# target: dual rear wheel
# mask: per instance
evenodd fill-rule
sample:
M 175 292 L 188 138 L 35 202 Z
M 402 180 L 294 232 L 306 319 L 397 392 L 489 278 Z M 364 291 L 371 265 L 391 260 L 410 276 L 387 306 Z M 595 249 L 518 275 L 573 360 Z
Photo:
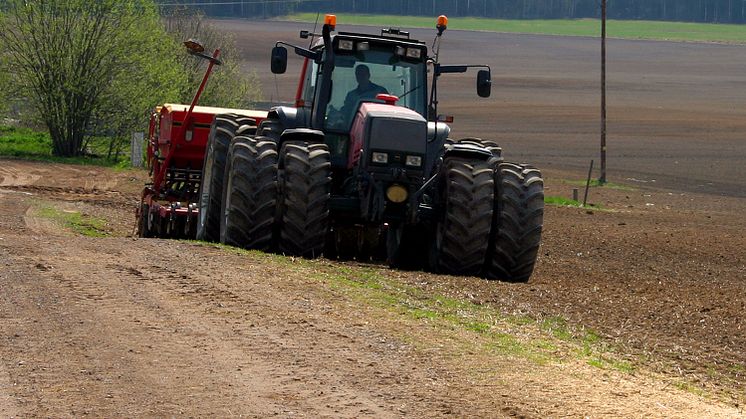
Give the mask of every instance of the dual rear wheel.
M 280 252 L 284 254 L 311 258 L 320 256 L 323 252 L 328 225 L 331 172 L 330 154 L 326 145 L 297 141 L 285 143 L 279 151 L 273 138 L 262 136 L 253 137 L 239 135 L 234 137 L 225 149 L 225 159 L 216 156 L 213 164 L 214 176 L 218 176 L 219 162 L 224 161 L 222 181 L 214 190 L 221 189 L 220 205 L 217 214 L 217 230 L 210 215 L 215 208 L 207 206 L 208 213 L 201 216 L 207 237 L 217 237 L 220 242 L 238 247 Z M 203 187 L 207 188 L 210 182 L 206 182 Z
M 503 162 L 499 156 L 488 160 L 460 156 L 446 158 L 441 167 L 441 181 L 435 194 L 438 202 L 436 220 L 425 228 L 413 226 L 392 226 L 388 233 L 388 253 L 390 266 L 402 269 L 420 269 L 423 265 L 431 271 L 457 275 L 473 275 L 513 282 L 527 282 L 533 271 L 537 259 L 542 230 L 544 205 L 543 182 L 540 172 L 531 166 Z M 428 249 L 425 255 L 422 251 L 423 247 Z

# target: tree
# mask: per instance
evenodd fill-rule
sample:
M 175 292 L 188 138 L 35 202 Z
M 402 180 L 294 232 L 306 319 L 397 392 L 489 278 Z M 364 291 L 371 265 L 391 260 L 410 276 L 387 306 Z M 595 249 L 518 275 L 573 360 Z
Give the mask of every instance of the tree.
M 210 80 L 200 100 L 200 104 L 214 106 L 240 108 L 249 108 L 261 99 L 261 87 L 257 75 L 252 72 L 246 73 L 240 67 L 238 61 L 234 59 L 237 49 L 234 39 L 228 34 L 219 31 L 207 21 L 201 12 L 195 12 L 184 9 L 176 9 L 163 18 L 166 31 L 176 43 L 191 38 L 198 39 L 211 53 L 214 48 L 220 48 L 223 65 L 215 68 Z M 192 99 L 196 88 L 199 84 L 204 74 L 205 60 L 198 59 L 183 53 L 176 56 L 177 67 L 182 68 L 187 80 L 180 85 L 178 100 L 183 103 L 189 103 Z
M 137 106 L 132 100 L 149 101 L 153 94 L 168 96 L 161 88 L 169 83 L 159 83 L 157 78 L 169 78 L 169 69 L 157 64 L 160 56 L 170 57 L 174 46 L 160 41 L 157 10 L 152 2 L 145 0 L 8 0 L 5 5 L 6 14 L 0 27 L 0 41 L 5 47 L 10 69 L 21 90 L 27 95 L 48 128 L 53 141 L 53 154 L 60 156 L 74 156 L 83 154 L 86 141 L 98 123 L 96 118 L 104 118 L 103 124 L 116 125 L 111 118 L 106 119 L 105 115 L 132 113 Z M 146 89 L 158 84 L 158 89 Z M 125 87 L 129 88 L 130 94 L 125 94 Z M 153 73 L 166 71 L 157 76 Z

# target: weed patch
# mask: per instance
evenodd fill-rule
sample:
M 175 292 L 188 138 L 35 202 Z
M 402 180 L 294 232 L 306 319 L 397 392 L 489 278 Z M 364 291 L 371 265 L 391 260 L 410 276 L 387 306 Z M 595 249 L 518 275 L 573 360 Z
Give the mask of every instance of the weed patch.
M 99 218 L 73 211 L 60 210 L 54 207 L 41 203 L 37 209 L 36 214 L 40 217 L 52 220 L 56 222 L 78 234 L 89 237 L 107 237 L 110 235 L 105 221 Z

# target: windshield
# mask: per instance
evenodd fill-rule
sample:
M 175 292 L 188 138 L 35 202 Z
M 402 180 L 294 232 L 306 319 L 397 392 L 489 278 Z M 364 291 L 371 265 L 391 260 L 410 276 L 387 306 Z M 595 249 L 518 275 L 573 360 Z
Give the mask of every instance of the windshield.
M 374 100 L 377 94 L 383 93 L 400 97 L 396 105 L 403 106 L 425 115 L 425 91 L 426 87 L 424 63 L 407 61 L 394 54 L 391 47 L 384 48 L 375 48 L 371 47 L 368 51 L 358 51 L 352 55 L 335 55 L 335 66 L 332 78 L 332 88 L 330 100 L 326 110 L 325 127 L 329 129 L 348 131 L 355 113 L 362 101 Z

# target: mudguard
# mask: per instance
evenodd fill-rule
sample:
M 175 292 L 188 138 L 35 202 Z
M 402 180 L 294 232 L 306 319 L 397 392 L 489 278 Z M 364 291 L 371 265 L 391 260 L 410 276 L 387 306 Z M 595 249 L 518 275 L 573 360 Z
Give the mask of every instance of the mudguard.
M 467 157 L 474 158 L 485 161 L 493 157 L 493 153 L 485 147 L 469 143 L 457 143 L 453 144 L 447 144 L 444 148 L 444 158 L 453 157 Z
M 290 129 L 310 126 L 308 119 L 309 119 L 310 113 L 308 109 L 302 108 L 298 108 L 287 106 L 278 106 L 271 108 L 266 119 L 279 121 L 285 129 Z

